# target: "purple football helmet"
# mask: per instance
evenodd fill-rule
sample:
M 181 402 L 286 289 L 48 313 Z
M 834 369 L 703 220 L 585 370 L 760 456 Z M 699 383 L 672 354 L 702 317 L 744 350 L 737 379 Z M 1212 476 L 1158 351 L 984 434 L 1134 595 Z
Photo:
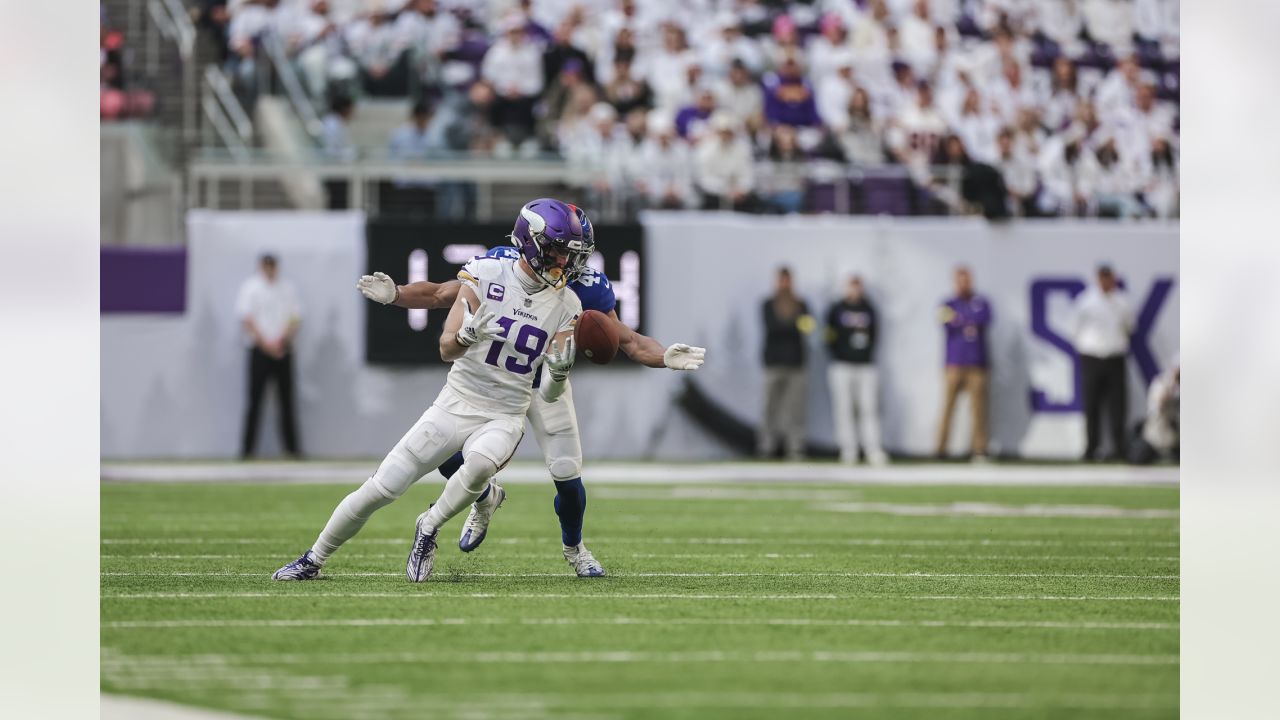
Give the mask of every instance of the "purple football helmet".
M 511 236 L 512 242 L 539 278 L 550 287 L 558 290 L 568 284 L 585 265 L 591 251 L 584 239 L 582 226 L 573 207 L 558 200 L 541 197 L 528 203 L 521 209 Z

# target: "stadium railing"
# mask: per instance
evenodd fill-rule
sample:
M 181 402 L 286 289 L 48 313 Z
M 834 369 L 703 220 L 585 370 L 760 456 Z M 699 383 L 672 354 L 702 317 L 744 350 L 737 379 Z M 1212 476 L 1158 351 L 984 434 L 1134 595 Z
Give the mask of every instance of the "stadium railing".
M 552 156 L 516 160 L 458 154 L 443 155 L 424 161 L 409 162 L 393 159 L 384 153 L 368 154 L 353 162 L 330 161 L 317 153 L 305 158 L 281 158 L 257 151 L 233 151 L 204 148 L 188 165 L 187 208 L 223 209 L 228 184 L 238 209 L 254 209 L 256 183 L 309 177 L 321 182 L 334 181 L 347 183 L 347 206 L 375 216 L 380 213 L 379 186 L 384 183 L 465 183 L 475 185 L 475 218 L 481 222 L 495 219 L 495 185 L 571 188 L 590 198 L 606 220 L 628 219 L 643 204 L 641 196 L 628 186 L 601 191 L 592 187 L 593 169 Z M 812 163 L 806 170 L 809 196 L 822 196 L 807 209 L 812 213 L 913 215 L 930 213 L 920 211 L 912 194 L 918 192 L 907 169 L 901 166 L 862 167 L 829 162 Z M 938 202 L 929 209 L 934 214 L 949 214 L 957 209 L 945 199 L 958 193 L 964 170 L 955 166 L 933 166 L 930 172 Z

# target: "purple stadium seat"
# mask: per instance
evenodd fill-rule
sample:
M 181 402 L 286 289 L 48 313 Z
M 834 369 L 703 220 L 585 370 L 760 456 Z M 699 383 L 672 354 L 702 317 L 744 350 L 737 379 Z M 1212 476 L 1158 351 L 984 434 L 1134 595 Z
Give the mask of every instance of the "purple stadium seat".
M 837 188 L 835 182 L 809 182 L 806 187 L 806 198 L 804 204 L 812 213 L 831 213 L 837 210 L 836 204 Z
M 867 177 L 862 182 L 861 186 L 864 202 L 864 213 L 874 215 L 885 214 L 899 216 L 910 215 L 912 186 L 909 178 L 887 178 Z

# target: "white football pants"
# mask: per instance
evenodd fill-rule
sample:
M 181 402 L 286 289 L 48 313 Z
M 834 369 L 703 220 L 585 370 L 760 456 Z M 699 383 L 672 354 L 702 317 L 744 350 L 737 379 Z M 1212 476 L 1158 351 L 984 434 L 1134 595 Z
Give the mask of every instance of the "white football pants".
M 360 530 L 374 512 L 400 497 L 418 480 L 461 449 L 465 464 L 448 482 L 429 514 L 429 520 L 434 527 L 438 527 L 474 501 L 483 491 L 494 474 L 510 461 L 523 435 L 523 419 L 518 416 L 496 418 L 454 414 L 433 404 L 386 456 L 376 472 L 361 486 L 340 502 L 312 549 L 322 562 Z
M 579 431 L 571 389 L 567 381 L 564 392 L 555 402 L 546 402 L 536 390 L 527 415 L 536 441 L 543 452 L 545 463 L 554 481 L 565 481 L 581 477 L 582 453 Z
M 834 361 L 829 364 L 828 375 L 836 439 L 842 462 L 853 463 L 857 461 L 860 433 L 863 448 L 868 458 L 882 457 L 883 451 L 881 447 L 878 403 L 879 387 L 877 370 L 874 365 Z

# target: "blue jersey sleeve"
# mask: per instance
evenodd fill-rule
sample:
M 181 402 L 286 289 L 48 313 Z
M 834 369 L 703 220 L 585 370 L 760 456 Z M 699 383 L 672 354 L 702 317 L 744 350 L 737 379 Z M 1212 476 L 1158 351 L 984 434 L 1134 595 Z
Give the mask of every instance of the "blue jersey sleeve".
M 519 250 L 513 246 L 508 245 L 506 246 L 496 246 L 488 250 L 486 254 L 487 257 L 501 258 L 518 260 L 520 256 Z
M 610 282 L 605 275 L 591 268 L 586 268 L 578 278 L 569 286 L 579 298 L 584 310 L 594 310 L 607 314 L 616 308 L 616 298 Z

